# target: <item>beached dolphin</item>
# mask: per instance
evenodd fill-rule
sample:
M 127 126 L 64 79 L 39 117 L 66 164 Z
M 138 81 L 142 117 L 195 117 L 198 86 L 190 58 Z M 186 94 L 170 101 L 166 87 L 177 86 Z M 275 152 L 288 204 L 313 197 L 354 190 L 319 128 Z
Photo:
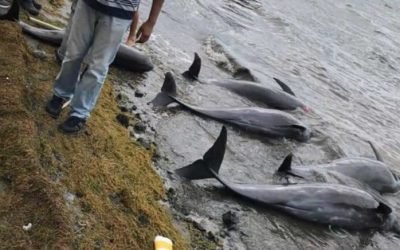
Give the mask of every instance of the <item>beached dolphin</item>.
M 166 106 L 171 103 L 175 102 L 188 109 L 195 112 L 212 118 L 218 120 L 233 124 L 247 131 L 263 134 L 272 138 L 291 138 L 303 142 L 307 141 L 311 135 L 311 130 L 291 115 L 281 111 L 277 110 L 254 107 L 236 108 L 203 108 L 190 105 L 182 101 L 176 97 L 177 93 L 177 87 L 174 79 L 171 73 L 169 72 L 165 74 L 164 83 L 159 94 L 150 102 L 155 106 Z
M 388 165 L 383 162 L 381 157 L 372 143 L 369 142 L 375 153 L 377 160 L 361 157 L 344 158 L 332 161 L 331 163 L 308 166 L 299 166 L 293 167 L 291 166 L 292 154 L 290 154 L 286 157 L 277 171 L 278 176 L 286 177 L 291 176 L 300 178 L 312 182 L 329 182 L 329 175 L 335 174 L 335 172 L 353 178 L 375 190 L 381 193 L 392 193 L 400 191 L 400 181 L 398 176 L 392 171 Z
M 284 83 L 276 78 L 272 78 L 278 83 L 282 89 L 265 87 L 261 84 L 258 84 L 254 82 L 234 79 L 218 79 L 200 80 L 199 75 L 201 67 L 201 59 L 197 53 L 195 53 L 195 57 L 193 62 L 189 69 L 182 74 L 187 78 L 201 82 L 201 83 L 217 85 L 227 89 L 254 102 L 261 103 L 271 108 L 282 110 L 293 110 L 297 108 L 300 108 L 307 112 L 311 110 L 306 105 L 297 98 L 292 90 Z
M 118 51 L 113 63 L 125 69 L 137 72 L 143 72 L 152 70 L 154 66 L 153 65 L 149 57 L 144 53 L 132 47 L 128 46 L 122 43 Z M 27 34 L 46 42 L 50 43 L 57 46 L 61 44 L 62 39 L 64 35 L 64 30 L 51 30 L 38 28 L 30 25 L 22 21 L 19 21 L 20 26 L 22 27 L 22 31 Z
M 390 207 L 380 195 L 372 194 L 363 190 L 343 185 L 323 183 L 284 185 L 242 184 L 232 183 L 219 176 L 218 174 L 224 155 L 226 145 L 227 133 L 225 128 L 223 127 L 218 138 L 212 147 L 204 154 L 203 158 L 196 161 L 190 165 L 176 170 L 177 174 L 189 180 L 195 180 L 209 178 L 215 178 L 223 185 L 231 191 L 240 196 L 256 202 L 262 205 L 285 212 L 298 218 L 317 223 L 330 225 L 353 229 L 377 229 L 394 231 L 395 233 L 400 234 L 400 226 Z

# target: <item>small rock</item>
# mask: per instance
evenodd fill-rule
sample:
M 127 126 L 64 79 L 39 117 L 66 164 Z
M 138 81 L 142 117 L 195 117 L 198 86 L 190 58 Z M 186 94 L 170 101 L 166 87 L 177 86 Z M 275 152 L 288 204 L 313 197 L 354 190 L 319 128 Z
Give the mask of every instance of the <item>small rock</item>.
M 131 108 L 132 112 L 133 111 L 137 110 L 137 106 L 135 105 L 134 104 Z
M 143 226 L 147 225 L 149 224 L 149 220 L 147 216 L 143 214 L 141 214 L 138 218 L 139 223 Z
M 39 49 L 35 50 L 32 52 L 33 56 L 39 59 L 46 59 L 47 57 L 47 53 L 45 51 L 41 50 L 37 50 Z
M 239 219 L 236 213 L 231 211 L 228 211 L 222 215 L 222 219 L 224 226 L 228 228 L 230 230 L 234 229 L 239 221 Z
M 135 93 L 135 97 L 136 97 L 140 98 L 144 96 L 144 92 L 143 92 L 140 90 L 136 90 Z
M 175 196 L 176 192 L 174 188 L 170 187 L 167 191 L 167 195 L 168 197 L 172 197 Z
M 123 103 L 129 102 L 129 97 L 124 94 L 120 93 L 116 96 L 116 98 L 117 100 Z
M 141 144 L 141 145 L 147 149 L 150 149 L 151 148 L 151 144 L 150 140 L 149 140 L 145 138 L 141 137 L 137 139 L 137 142 Z
M 146 131 L 146 126 L 143 122 L 139 122 L 134 125 L 134 130 L 138 133 L 142 133 Z
M 121 113 L 117 115 L 116 118 L 120 124 L 127 128 L 129 125 L 129 117 Z
M 121 106 L 119 107 L 121 112 L 128 112 L 128 108 L 124 106 Z
M 161 155 L 160 151 L 156 148 L 156 149 L 153 154 L 152 160 L 154 161 L 158 161 L 161 157 Z
M 207 237 L 208 239 L 213 241 L 216 242 L 217 240 L 217 236 L 212 232 L 207 232 Z
M 111 194 L 110 193 L 109 197 L 112 203 L 117 204 L 123 203 L 122 202 L 122 198 L 123 200 L 122 193 L 120 192 L 116 192 Z

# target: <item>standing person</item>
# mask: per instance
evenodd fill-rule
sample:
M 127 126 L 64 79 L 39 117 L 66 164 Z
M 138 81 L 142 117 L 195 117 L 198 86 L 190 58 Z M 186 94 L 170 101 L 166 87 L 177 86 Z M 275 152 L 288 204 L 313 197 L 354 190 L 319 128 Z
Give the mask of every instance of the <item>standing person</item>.
M 65 55 L 68 38 L 70 32 L 72 20 L 72 18 L 74 14 L 77 1 L 78 0 L 73 0 L 71 4 L 71 10 L 69 19 L 67 24 L 62 42 L 58 49 L 56 51 L 56 58 L 59 63 L 62 63 L 63 59 Z M 130 32 L 127 41 L 127 45 L 130 46 L 134 46 L 136 42 L 136 32 L 139 20 L 139 14 L 138 10 L 136 10 L 133 16 L 132 23 L 130 28 Z
M 71 10 L 68 22 L 66 28 L 65 26 L 65 30 L 62 42 L 60 46 L 56 51 L 56 57 L 60 64 L 63 60 L 64 59 L 67 45 L 67 43 L 71 27 L 73 16 L 75 12 L 76 4 L 78 0 L 72 0 L 70 10 Z
M 65 57 L 62 63 L 61 69 L 54 83 L 54 95 L 47 105 L 46 110 L 52 117 L 57 118 L 62 110 L 62 106 L 69 100 L 71 100 L 71 111 L 69 116 L 59 127 L 64 133 L 75 133 L 81 130 L 84 126 L 90 114 L 96 103 L 103 84 L 108 72 L 109 66 L 113 61 L 122 40 L 124 34 L 128 29 L 131 23 L 134 13 L 137 10 L 140 0 L 78 0 L 71 23 L 71 27 L 67 42 Z M 146 42 L 150 37 L 162 7 L 164 0 L 153 0 L 151 10 L 148 18 L 141 26 L 138 31 L 139 43 Z M 85 58 L 86 67 L 78 81 L 82 59 Z

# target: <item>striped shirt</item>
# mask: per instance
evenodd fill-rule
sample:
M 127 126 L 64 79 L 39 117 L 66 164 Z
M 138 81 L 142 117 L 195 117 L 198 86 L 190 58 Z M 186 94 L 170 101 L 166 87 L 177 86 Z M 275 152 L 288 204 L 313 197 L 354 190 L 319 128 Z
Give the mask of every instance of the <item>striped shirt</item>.
M 124 19 L 132 19 L 133 15 L 133 12 L 136 11 L 140 3 L 140 0 L 84 0 L 86 4 L 87 4 L 94 9 L 108 15 Z

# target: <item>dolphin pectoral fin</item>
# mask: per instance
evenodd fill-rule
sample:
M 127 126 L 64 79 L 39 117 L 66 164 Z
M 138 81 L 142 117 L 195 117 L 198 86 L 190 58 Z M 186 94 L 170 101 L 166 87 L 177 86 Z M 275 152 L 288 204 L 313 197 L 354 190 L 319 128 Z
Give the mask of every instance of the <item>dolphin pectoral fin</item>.
M 210 149 L 204 154 L 203 159 L 196 160 L 195 162 L 185 167 L 176 170 L 175 172 L 179 175 L 188 179 L 192 180 L 210 178 L 215 177 L 218 173 L 223 160 L 226 146 L 227 138 L 227 132 L 225 126 L 223 126 L 219 136 Z
M 298 129 L 302 131 L 303 132 L 307 129 L 303 126 L 299 125 L 290 125 L 290 127 Z
M 377 160 L 383 162 L 384 162 L 382 157 L 379 152 L 371 141 L 367 141 L 371 147 L 374 153 Z
M 293 125 L 285 125 L 277 126 L 277 128 L 291 128 L 300 130 L 302 132 L 306 131 L 307 128 L 301 125 L 291 124 Z
M 283 91 L 291 95 L 295 96 L 295 95 L 291 88 L 280 80 L 276 78 L 273 78 L 276 82 L 281 87 Z
M 188 78 L 193 80 L 197 80 L 198 79 L 201 67 L 201 59 L 197 53 L 195 51 L 195 56 L 192 64 L 187 71 L 185 71 L 182 75 Z

